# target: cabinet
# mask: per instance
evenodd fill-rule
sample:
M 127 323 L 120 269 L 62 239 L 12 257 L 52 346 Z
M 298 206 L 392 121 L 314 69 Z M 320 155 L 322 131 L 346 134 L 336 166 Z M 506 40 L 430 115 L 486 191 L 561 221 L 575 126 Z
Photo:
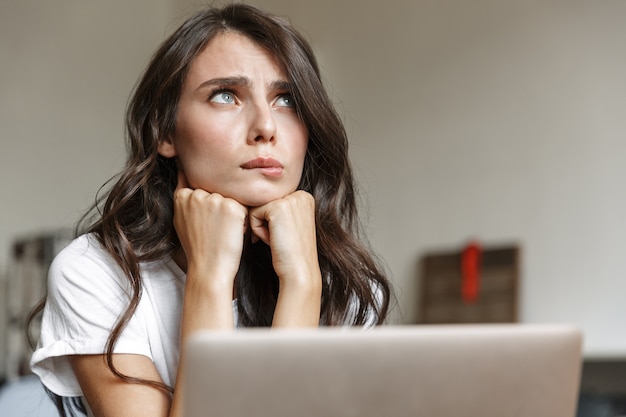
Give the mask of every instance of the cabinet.
M 0 306 L 4 306 L 4 355 L 3 360 L 4 378 L 11 379 L 29 373 L 28 363 L 32 352 L 28 343 L 26 332 L 26 321 L 33 307 L 45 296 L 47 272 L 54 256 L 72 240 L 72 234 L 68 231 L 63 231 L 21 237 L 15 240 L 12 247 L 12 254 L 5 283 L 4 299 Z M 36 338 L 39 332 L 40 316 L 33 321 L 30 333 Z
M 420 297 L 418 322 L 425 324 L 463 323 L 501 323 L 518 321 L 519 262 L 520 250 L 518 246 L 486 247 L 474 243 L 470 246 L 456 250 L 427 253 L 421 258 Z M 471 293 L 468 297 L 464 292 L 469 286 Z M 469 279 L 473 282 L 463 282 Z

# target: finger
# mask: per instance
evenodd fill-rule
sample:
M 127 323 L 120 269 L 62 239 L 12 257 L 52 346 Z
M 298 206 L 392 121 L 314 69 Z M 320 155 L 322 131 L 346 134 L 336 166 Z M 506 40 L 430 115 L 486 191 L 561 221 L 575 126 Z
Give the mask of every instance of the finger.
M 249 222 L 252 235 L 252 241 L 255 242 L 259 239 L 269 245 L 270 239 L 270 235 L 268 226 L 268 222 L 265 217 L 267 211 L 260 208 L 256 208 L 249 212 Z

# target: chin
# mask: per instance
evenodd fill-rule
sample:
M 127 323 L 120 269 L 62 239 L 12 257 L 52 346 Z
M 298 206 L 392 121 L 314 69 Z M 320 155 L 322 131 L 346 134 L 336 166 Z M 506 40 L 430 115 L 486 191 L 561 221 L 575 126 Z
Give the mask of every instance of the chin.
M 259 207 L 269 203 L 275 200 L 280 199 L 291 193 L 289 192 L 281 192 L 273 191 L 275 192 L 253 193 L 245 195 L 237 195 L 231 197 L 243 205 L 250 207 Z
M 262 197 L 264 198 L 247 198 L 237 199 L 241 204 L 246 206 L 249 207 L 259 207 L 269 203 L 272 201 L 277 200 L 283 197 L 283 196 L 273 198 L 266 196 Z

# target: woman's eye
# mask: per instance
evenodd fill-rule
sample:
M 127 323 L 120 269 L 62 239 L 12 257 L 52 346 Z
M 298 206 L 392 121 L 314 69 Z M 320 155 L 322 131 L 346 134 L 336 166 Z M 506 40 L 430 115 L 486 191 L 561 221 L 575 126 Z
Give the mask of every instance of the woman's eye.
M 295 103 L 293 97 L 289 94 L 283 94 L 278 97 L 276 101 L 276 105 L 280 107 L 288 107 L 292 108 L 295 107 Z
M 234 94 L 228 91 L 218 91 L 211 96 L 210 99 L 211 102 L 223 104 L 232 104 L 236 101 L 235 100 Z

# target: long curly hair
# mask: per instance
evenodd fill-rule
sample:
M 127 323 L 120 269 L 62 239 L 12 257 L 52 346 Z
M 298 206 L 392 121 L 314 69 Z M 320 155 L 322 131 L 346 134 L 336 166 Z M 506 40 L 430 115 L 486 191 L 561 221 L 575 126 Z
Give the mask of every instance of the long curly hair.
M 77 233 L 93 233 L 124 272 L 131 284 L 132 293 L 128 307 L 111 332 L 106 349 L 107 364 L 114 374 L 129 382 L 141 382 L 118 372 L 113 363 L 113 349 L 120 335 L 137 308 L 142 292 L 141 262 L 162 259 L 180 246 L 173 226 L 173 195 L 177 182 L 176 161 L 158 155 L 158 142 L 169 137 L 175 132 L 178 102 L 184 82 L 193 61 L 215 36 L 226 31 L 233 31 L 246 36 L 272 54 L 283 67 L 290 82 L 298 116 L 308 128 L 309 141 L 299 188 L 312 194 L 316 202 L 316 222 L 319 262 L 323 277 L 320 325 L 364 325 L 374 316 L 374 324 L 382 324 L 387 316 L 391 294 L 390 285 L 378 261 L 369 249 L 360 233 L 353 176 L 348 156 L 348 142 L 345 130 L 322 83 L 317 62 L 310 45 L 287 21 L 250 5 L 232 4 L 219 8 L 209 8 L 201 11 L 184 22 L 157 50 L 135 88 L 127 109 L 126 120 L 128 159 L 125 167 L 105 193 L 100 193 L 94 206 L 79 223 Z M 236 287 L 239 321 L 242 326 L 270 326 L 277 300 L 278 280 L 272 264 L 268 245 L 246 243 L 236 279 Z

